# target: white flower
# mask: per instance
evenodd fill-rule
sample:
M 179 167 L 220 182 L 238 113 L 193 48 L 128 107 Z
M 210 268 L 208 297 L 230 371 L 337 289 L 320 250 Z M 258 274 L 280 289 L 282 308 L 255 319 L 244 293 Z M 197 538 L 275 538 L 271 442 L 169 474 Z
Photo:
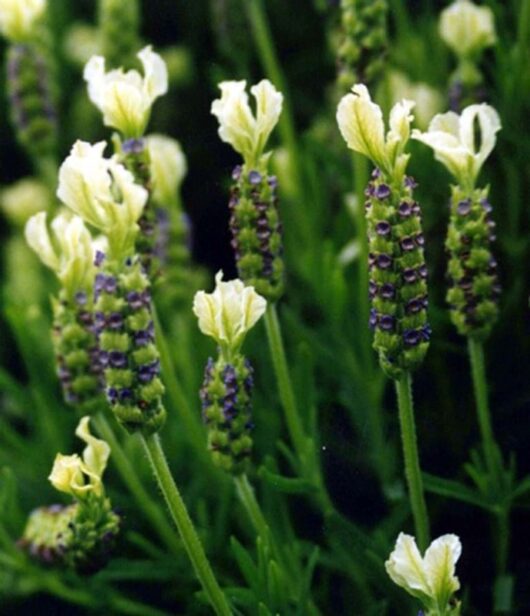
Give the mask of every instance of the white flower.
M 91 434 L 89 428 L 89 417 L 85 416 L 80 421 L 76 430 L 76 435 L 87 443 L 81 458 L 78 454 L 69 455 L 57 454 L 49 479 L 53 486 L 58 490 L 72 495 L 81 499 L 92 493 L 99 497 L 103 496 L 104 492 L 102 481 L 102 476 L 106 468 L 110 452 L 110 447 L 105 441 L 98 439 Z
M 94 253 L 91 235 L 84 225 L 82 219 L 76 216 L 70 216 L 63 214 L 58 215 L 51 224 L 57 250 L 54 247 L 46 225 L 46 212 L 41 212 L 30 218 L 25 226 L 25 236 L 28 244 L 36 253 L 44 264 L 54 271 L 68 293 L 72 296 L 79 290 L 88 289 L 91 283 L 94 270 Z
M 283 102 L 283 95 L 267 80 L 263 80 L 256 85 L 252 86 L 250 90 L 256 101 L 256 111 L 255 116 L 251 110 L 246 89 L 246 81 L 226 81 L 219 84 L 222 98 L 214 100 L 211 106 L 211 113 L 216 116 L 219 122 L 218 134 L 223 141 L 230 144 L 238 152 L 242 155 L 247 165 L 252 166 L 256 165 L 263 154 L 267 141 L 281 114 Z
M 458 0 L 441 12 L 439 28 L 440 34 L 445 43 L 451 48 L 456 55 L 467 58 L 473 57 L 496 42 L 494 19 L 491 9 L 485 6 L 480 7 L 467 0 Z
M 187 168 L 186 159 L 178 141 L 167 136 L 152 134 L 147 139 L 147 144 L 149 152 L 151 176 L 153 185 L 153 199 L 160 205 L 170 205 L 175 202 L 176 194 L 187 172 Z
M 370 158 L 375 165 L 389 175 L 399 175 L 403 173 L 409 156 L 402 153 L 409 138 L 410 126 L 413 119 L 411 112 L 415 102 L 408 100 L 403 100 L 395 104 L 390 113 L 389 123 L 390 129 L 385 138 L 385 128 L 381 108 L 372 101 L 368 90 L 364 84 L 355 84 L 352 89 L 352 93 L 345 95 L 339 103 L 336 116 L 340 131 L 349 148 Z
M 478 105 L 473 105 L 466 107 L 460 116 L 453 112 L 438 115 L 433 118 L 426 133 L 422 133 L 416 130 L 413 131 L 412 137 L 426 144 L 434 150 L 436 159 L 445 165 L 461 186 L 472 188 L 483 164 L 495 146 L 496 140 L 496 134 L 501 128 L 500 118 L 494 108 L 483 103 Z M 480 146 L 477 150 L 475 135 L 475 120 L 478 120 Z
M 33 215 L 50 207 L 51 201 L 51 196 L 50 192 L 44 183 L 34 178 L 24 178 L 9 186 L 2 190 L 0 197 L 0 204 L 3 211 L 7 218 L 13 223 L 19 225 L 23 225 Z
M 84 77 L 88 84 L 88 90 L 89 98 L 103 114 L 104 125 L 118 129 L 126 138 L 139 137 L 144 133 L 149 119 L 152 105 L 155 99 L 167 92 L 167 68 L 161 57 L 148 46 L 138 53 L 144 69 L 144 77 L 136 69 L 124 72 L 122 68 L 105 73 L 105 59 L 100 56 L 93 56 L 85 66 Z
M 216 287 L 213 293 L 197 292 L 194 299 L 193 310 L 199 321 L 199 327 L 204 334 L 213 337 L 224 352 L 236 352 L 240 347 L 247 333 L 263 315 L 266 309 L 266 300 L 254 290 L 253 286 L 245 286 L 242 281 L 238 279 L 227 282 L 222 281 L 223 273 L 219 271 L 216 277 Z
M 46 8 L 46 0 L 0 0 L 0 32 L 11 41 L 20 42 L 32 37 L 34 33 L 35 24 L 43 14 Z
M 385 564 L 386 570 L 393 582 L 404 589 L 413 596 L 421 600 L 425 607 L 430 610 L 435 610 L 435 614 L 446 615 L 451 597 L 460 587 L 459 581 L 455 574 L 455 566 L 461 554 L 462 548 L 460 540 L 455 534 L 444 535 L 433 541 L 426 551 L 423 559 L 418 549 L 414 537 L 400 532 L 394 550 Z
M 414 112 L 416 126 L 423 130 L 427 128 L 431 119 L 438 113 L 441 112 L 444 106 L 444 98 L 440 92 L 426 83 L 420 82 L 414 83 L 410 81 L 406 75 L 398 71 L 391 71 L 388 77 L 388 89 L 391 94 L 394 103 L 404 98 L 415 101 Z
M 59 186 L 56 194 L 63 203 L 87 222 L 107 235 L 109 242 L 109 249 L 113 257 L 122 256 L 132 249 L 138 229 L 137 221 L 141 216 L 149 195 L 143 187 L 135 183 L 133 175 L 122 165 L 113 159 L 107 159 L 102 155 L 107 143 L 101 142 L 94 145 L 78 140 L 72 148 L 70 155 L 64 160 L 59 172 Z

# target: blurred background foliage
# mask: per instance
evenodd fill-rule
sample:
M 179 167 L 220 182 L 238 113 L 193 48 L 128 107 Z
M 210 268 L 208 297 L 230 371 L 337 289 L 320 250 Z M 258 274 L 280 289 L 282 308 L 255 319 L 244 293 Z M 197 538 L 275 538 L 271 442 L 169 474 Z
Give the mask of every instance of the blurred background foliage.
M 357 290 L 355 201 L 351 162 L 335 125 L 336 65 L 332 42 L 338 19 L 336 2 L 321 0 L 262 0 L 285 83 L 277 83 L 269 71 L 252 14 L 254 0 L 142 1 L 139 34 L 168 60 L 171 92 L 156 104 L 149 131 L 171 134 L 181 142 L 190 167 L 181 198 L 193 224 L 193 258 L 213 273 L 222 267 L 228 279 L 236 274 L 229 243 L 227 202 L 231 170 L 238 158 L 217 137 L 217 123 L 208 110 L 222 79 L 247 79 L 251 84 L 266 76 L 285 90 L 296 128 L 296 150 L 302 161 L 301 192 L 293 176 L 287 131 L 277 130 L 275 158 L 285 227 L 287 290 L 280 312 L 299 405 L 321 455 L 325 480 L 336 513 L 324 516 L 293 467 L 262 326 L 249 337 L 247 352 L 256 367 L 254 482 L 268 522 L 284 550 L 283 573 L 296 579 L 286 591 L 271 582 L 270 541 L 255 534 L 235 496 L 230 480 L 216 472 L 194 444 L 175 407 L 163 432 L 171 465 L 222 585 L 231 589 L 243 614 L 305 614 L 304 592 L 310 593 L 323 614 L 412 614 L 414 608 L 387 578 L 382 566 L 399 531 L 412 528 L 404 491 L 394 393 L 375 364 Z M 495 434 L 506 458 L 514 456 L 519 479 L 530 473 L 530 356 L 529 283 L 530 253 L 530 12 L 528 0 L 486 1 L 495 13 L 499 42 L 481 61 L 488 101 L 498 110 L 504 127 L 481 178 L 490 185 L 497 230 L 497 255 L 503 289 L 500 318 L 485 348 Z M 62 404 L 51 353 L 49 296 L 55 284 L 21 245 L 21 231 L 1 220 L 3 285 L 0 336 L 0 533 L 19 537 L 28 511 L 55 498 L 46 478 L 57 447 L 70 452 L 76 417 Z M 4 535 L 0 563 L 0 610 L 2 614 L 47 613 L 208 614 L 182 548 L 172 552 L 153 532 L 112 467 L 107 479 L 113 502 L 125 515 L 123 538 L 109 567 L 89 578 L 43 570 L 7 550 Z M 445 305 L 444 240 L 448 215 L 449 177 L 425 147 L 413 142 L 409 170 L 419 183 L 416 195 L 423 209 L 431 303 L 429 313 L 434 333 L 427 360 L 416 376 L 416 417 L 422 468 L 426 473 L 472 486 L 464 468 L 479 440 L 464 341 L 453 331 Z M 110 137 L 87 97 L 81 75 L 84 62 L 92 52 L 97 12 L 94 0 L 49 0 L 60 89 L 60 161 L 77 138 L 93 141 Z M 458 489 L 455 495 L 427 494 L 434 536 L 453 531 L 460 536 L 465 550 L 458 566 L 465 614 L 489 614 L 496 558 L 486 504 Z M 437 89 L 444 101 L 454 60 L 437 35 L 437 17 L 446 2 L 390 0 L 387 66 Z M 183 403 L 199 418 L 198 390 L 211 345 L 200 336 L 190 310 L 191 294 L 178 310 L 161 314 L 170 334 L 166 340 L 182 385 Z M 509 571 L 515 581 L 513 614 L 530 612 L 530 555 L 527 544 L 530 495 L 523 488 L 512 514 Z M 3 77 L 0 83 L 0 175 L 2 187 L 33 173 L 29 161 L 16 142 L 8 117 Z M 157 495 L 135 439 L 122 440 L 154 501 Z M 388 109 L 392 92 L 381 86 L 379 102 Z

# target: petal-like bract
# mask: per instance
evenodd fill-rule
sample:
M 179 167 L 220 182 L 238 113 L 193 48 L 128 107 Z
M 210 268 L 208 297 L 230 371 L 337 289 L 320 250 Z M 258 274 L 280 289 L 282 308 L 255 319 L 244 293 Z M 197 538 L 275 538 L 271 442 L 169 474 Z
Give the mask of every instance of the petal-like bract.
M 46 0 L 0 0 L 0 32 L 9 39 L 16 42 L 24 41 L 33 35 L 35 25 L 46 9 Z

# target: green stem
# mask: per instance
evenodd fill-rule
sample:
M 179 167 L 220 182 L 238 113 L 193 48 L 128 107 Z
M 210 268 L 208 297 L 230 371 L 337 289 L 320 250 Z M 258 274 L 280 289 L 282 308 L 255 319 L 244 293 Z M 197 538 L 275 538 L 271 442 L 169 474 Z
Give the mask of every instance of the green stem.
M 493 432 L 489 407 L 485 368 L 485 363 L 482 343 L 470 337 L 468 340 L 468 351 L 470 360 L 473 384 L 479 425 L 487 467 L 492 474 L 492 478 L 497 478 L 496 447 Z
M 267 537 L 269 528 L 266 520 L 256 499 L 254 490 L 251 485 L 246 474 L 244 474 L 234 477 L 237 494 L 247 513 L 256 532 L 263 537 Z
M 130 462 L 112 428 L 104 415 L 100 413 L 94 417 L 94 421 L 100 434 L 111 447 L 112 455 L 112 460 L 123 481 L 133 496 L 137 505 L 152 525 L 165 545 L 175 554 L 181 554 L 182 546 L 172 527 L 163 513 L 145 488 L 134 467 Z
M 172 410 L 180 414 L 190 440 L 193 446 L 201 459 L 205 460 L 207 458 L 206 451 L 205 436 L 200 424 L 198 414 L 193 413 L 185 394 L 177 378 L 172 359 L 162 327 L 156 311 L 153 309 L 153 317 L 155 325 L 157 346 L 159 350 L 163 377 Z
M 279 390 L 280 399 L 283 407 L 290 437 L 299 459 L 303 462 L 307 456 L 307 441 L 305 432 L 298 409 L 285 354 L 284 346 L 279 322 L 275 303 L 269 303 L 265 315 L 265 322 L 269 346 Z
M 155 434 L 150 436 L 140 435 L 156 479 L 164 497 L 173 519 L 179 531 L 182 541 L 203 588 L 216 614 L 223 616 L 230 616 L 232 613 L 225 596 L 214 575 L 180 493 L 173 478 L 165 457 L 159 437 Z
M 405 469 L 405 473 L 409 491 L 409 495 L 419 549 L 423 552 L 429 544 L 429 524 L 423 489 L 419 460 L 413 405 L 411 377 L 410 373 L 406 372 L 401 378 L 395 381 L 396 387 Z

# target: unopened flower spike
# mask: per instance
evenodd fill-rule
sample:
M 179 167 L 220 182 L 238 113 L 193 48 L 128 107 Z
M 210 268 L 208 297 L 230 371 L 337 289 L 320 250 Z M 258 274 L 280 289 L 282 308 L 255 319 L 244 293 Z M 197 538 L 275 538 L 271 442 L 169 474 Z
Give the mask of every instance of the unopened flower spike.
M 133 63 L 136 50 L 140 47 L 139 38 L 140 12 L 139 0 L 98 0 L 98 27 L 101 43 L 102 55 L 111 67 L 129 66 Z
M 54 271 L 62 285 L 58 295 L 52 298 L 53 320 L 52 339 L 56 358 L 57 372 L 63 391 L 65 401 L 84 413 L 89 413 L 101 406 L 101 373 L 98 359 L 97 342 L 94 334 L 91 295 L 95 272 L 94 260 L 95 250 L 91 235 L 84 225 L 81 218 L 64 214 L 58 215 L 51 224 L 52 234 L 49 233 L 46 223 L 46 213 L 42 212 L 33 216 L 26 224 L 25 233 L 28 244 L 36 253 L 44 264 Z
M 47 4 L 46 0 L 0 0 L 0 31 L 9 43 L 6 56 L 7 70 L 7 88 L 11 117 L 18 140 L 31 157 L 38 171 L 49 180 L 50 169 L 55 169 L 57 136 L 56 87 L 54 80 L 54 69 L 49 40 L 50 35 L 46 28 L 45 19 Z
M 110 454 L 110 447 L 106 442 L 93 436 L 90 431 L 89 418 L 85 416 L 80 421 L 76 430 L 76 435 L 85 442 L 86 446 L 81 456 L 77 454 L 69 455 L 57 454 L 49 479 L 52 484 L 57 490 L 73 497 L 75 502 L 68 506 L 58 505 L 37 508 L 30 516 L 19 545 L 28 551 L 30 555 L 46 564 L 73 568 L 81 572 L 94 572 L 106 564 L 113 547 L 120 528 L 121 521 L 119 516 L 112 510 L 110 502 L 105 493 L 102 479 Z
M 338 84 L 342 93 L 350 89 L 352 84 L 360 82 L 368 84 L 372 84 L 383 72 L 385 65 L 388 44 L 387 23 L 388 4 L 386 0 L 340 0 L 341 19 L 337 53 L 338 75 Z
M 400 533 L 394 550 L 384 565 L 392 581 L 421 602 L 425 610 L 425 616 L 458 616 L 460 612 L 460 603 L 454 599 L 454 595 L 460 588 L 460 583 L 455 574 L 455 567 L 462 550 L 460 539 L 454 534 L 443 535 L 431 543 L 422 558 L 413 536 Z
M 243 156 L 244 164 L 235 168 L 232 175 L 234 183 L 229 204 L 231 213 L 230 227 L 239 277 L 245 284 L 254 286 L 256 290 L 270 301 L 277 301 L 283 292 L 283 259 L 282 226 L 279 215 L 276 177 L 268 175 L 270 153 L 265 152 L 267 141 L 278 120 L 282 109 L 283 97 L 267 79 L 250 88 L 256 102 L 255 114 L 250 108 L 245 81 L 230 81 L 220 83 L 221 97 L 212 103 L 211 112 L 219 120 L 219 137 Z
M 382 368 L 391 378 L 398 379 L 405 371 L 409 371 L 421 363 L 427 350 L 431 332 L 427 319 L 427 270 L 423 254 L 424 238 L 422 230 L 420 205 L 413 199 L 414 179 L 404 174 L 410 156 L 403 151 L 409 140 L 413 101 L 404 100 L 396 104 L 390 112 L 389 129 L 386 133 L 381 109 L 371 99 L 367 87 L 358 83 L 339 103 L 337 117 L 339 128 L 350 149 L 367 156 L 376 166 L 366 190 L 366 214 L 368 226 L 370 279 L 369 292 L 371 301 L 370 326 L 374 331 L 374 347 L 378 352 Z
M 223 283 L 221 271 L 216 275 L 216 287 L 213 293 L 198 292 L 194 298 L 193 310 L 199 321 L 199 327 L 204 334 L 213 338 L 219 346 L 220 353 L 216 361 L 210 358 L 206 367 L 203 385 L 200 392 L 203 419 L 208 429 L 208 446 L 215 464 L 227 471 L 237 474 L 245 471 L 251 453 L 252 439 L 251 397 L 253 386 L 253 370 L 249 360 L 242 355 L 240 350 L 246 335 L 266 311 L 266 300 L 257 293 L 253 287 L 245 286 L 239 279 Z
M 162 402 L 164 389 L 160 376 L 160 360 L 155 341 L 150 282 L 141 260 L 135 253 L 135 239 L 139 232 L 138 223 L 148 196 L 146 190 L 135 182 L 132 174 L 115 160 L 103 158 L 104 143 L 93 145 L 78 141 L 60 169 L 58 195 L 65 204 L 106 235 L 109 245 L 108 253 L 96 252 L 95 260 L 98 270 L 94 282 L 94 330 L 98 343 L 98 360 L 102 370 L 106 397 L 117 419 L 130 431 L 140 430 L 146 435 L 158 431 L 165 421 L 166 412 Z
M 478 65 L 482 54 L 485 49 L 494 45 L 497 39 L 495 29 L 494 16 L 490 6 L 479 6 L 468 0 L 457 0 L 441 12 L 439 26 L 440 36 L 457 57 L 458 65 L 451 77 L 449 95 L 450 105 L 453 110 L 458 111 L 466 105 L 484 99 L 484 92 L 481 88 L 483 77 Z
M 424 143 L 433 149 L 436 157 L 449 171 L 458 183 L 452 187 L 449 224 L 446 246 L 450 256 L 448 271 L 451 286 L 446 296 L 451 310 L 451 318 L 459 333 L 481 339 L 487 336 L 498 316 L 497 302 L 500 291 L 497 272 L 497 264 L 492 252 L 492 243 L 495 238 L 495 223 L 491 217 L 492 207 L 488 199 L 489 188 L 476 188 L 476 181 L 483 164 L 495 146 L 497 133 L 501 127 L 500 119 L 495 109 L 485 104 L 467 106 L 460 116 L 453 112 L 438 115 L 433 118 L 427 132 L 413 131 L 412 137 Z M 478 147 L 476 132 L 477 128 L 479 132 Z

